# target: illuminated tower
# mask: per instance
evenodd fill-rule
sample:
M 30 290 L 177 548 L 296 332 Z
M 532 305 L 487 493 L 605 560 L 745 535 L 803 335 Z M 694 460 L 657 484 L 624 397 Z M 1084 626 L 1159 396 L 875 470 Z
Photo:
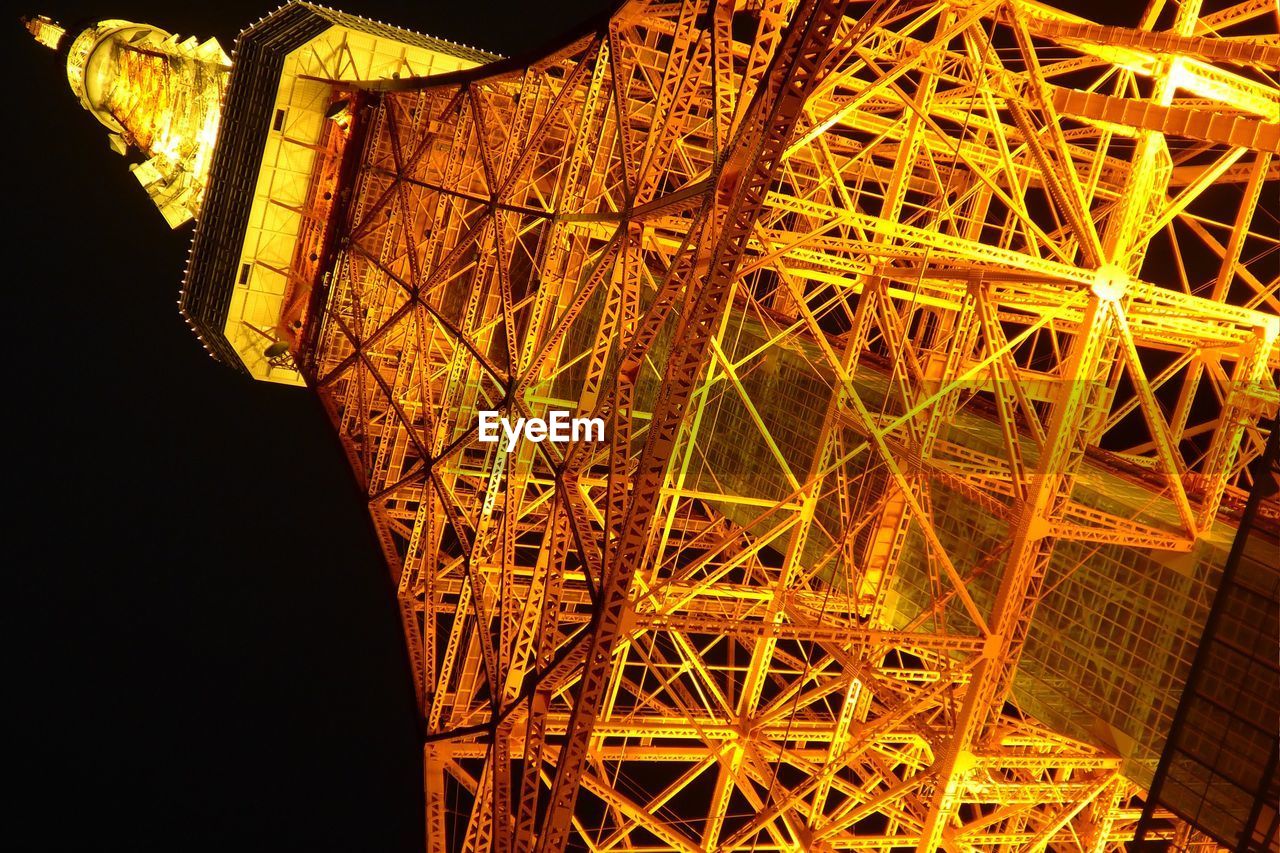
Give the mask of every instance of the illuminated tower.
M 1276 574 L 1273 535 L 1280 513 L 1259 460 L 1280 401 L 1276 201 L 1280 122 L 1275 11 L 1265 3 L 1152 2 L 1133 27 L 1105 27 L 1030 1 L 632 0 L 530 64 L 504 60 L 299 2 L 283 7 L 241 34 L 183 290 L 181 308 L 215 357 L 260 379 L 311 386 L 326 405 L 365 493 L 398 594 L 423 725 L 429 848 L 443 850 L 1119 850 L 1135 831 L 1172 726 L 1224 565 L 1265 626 Z M 1276 701 L 1274 657 L 1215 627 L 1245 691 L 1216 723 L 1223 780 L 1186 773 L 1179 757 L 1142 826 L 1147 838 L 1212 847 L 1165 807 L 1226 843 L 1274 844 L 1274 807 L 1263 798 L 1274 735 L 1254 725 Z M 480 413 L 544 420 L 557 410 L 605 422 L 603 442 L 484 441 Z M 1256 489 L 1253 536 L 1232 551 L 1245 498 Z
M 65 55 L 68 80 L 81 105 L 110 130 L 109 140 L 113 149 L 124 156 L 132 147 L 148 158 L 130 168 L 172 228 L 176 228 L 198 215 L 205 190 L 219 121 L 219 109 L 231 62 L 214 38 L 199 44 L 193 37 L 183 41 L 157 27 L 118 20 L 102 20 L 73 38 L 59 25 L 44 16 L 25 20 L 27 28 L 40 43 Z

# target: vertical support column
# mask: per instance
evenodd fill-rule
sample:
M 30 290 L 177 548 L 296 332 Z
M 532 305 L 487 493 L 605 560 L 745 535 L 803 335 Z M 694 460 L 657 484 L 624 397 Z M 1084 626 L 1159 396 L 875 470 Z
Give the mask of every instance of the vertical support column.
M 446 833 L 445 746 L 437 742 L 427 742 L 424 748 L 424 782 L 426 809 L 426 848 L 429 853 L 444 853 L 448 850 Z
M 968 686 L 950 738 L 936 762 L 936 789 L 916 853 L 934 853 L 958 808 L 963 780 L 974 763 L 972 748 L 989 724 L 999 715 L 1017 664 L 1055 542 L 1048 534 L 1050 524 L 1060 513 L 1083 455 L 1086 427 L 1104 391 L 1109 362 L 1103 357 L 1108 337 L 1109 313 L 1117 291 L 1103 278 L 1092 292 L 1066 364 L 1062 371 L 1043 452 L 1012 528 L 1012 542 L 992 611 L 990 643 Z
M 1268 358 L 1280 332 L 1280 318 L 1271 318 L 1273 322 L 1256 330 L 1254 339 L 1246 355 L 1237 362 L 1232 374 L 1230 387 L 1210 447 L 1202 473 L 1203 497 L 1197 526 L 1201 530 L 1207 530 L 1212 526 L 1238 454 L 1247 423 L 1255 421 L 1253 409 L 1259 401 L 1256 391 L 1266 377 L 1268 370 Z

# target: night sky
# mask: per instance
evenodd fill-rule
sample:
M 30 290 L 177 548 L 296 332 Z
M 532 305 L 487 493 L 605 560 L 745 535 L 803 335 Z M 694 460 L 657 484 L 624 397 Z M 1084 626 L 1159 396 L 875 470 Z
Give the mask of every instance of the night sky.
M 19 755 L 6 763 L 19 793 L 2 836 L 6 849 L 162 850 L 295 848 L 389 851 L 422 849 L 421 775 L 417 725 L 392 588 L 351 473 L 320 406 L 307 391 L 253 382 L 210 359 L 182 321 L 175 305 L 191 228 L 170 232 L 97 123 L 74 101 L 60 59 L 38 46 L 15 21 L 3 30 L 8 82 L 6 203 L 9 384 L 6 569 L 18 590 L 8 596 L 9 658 L 19 671 L 4 693 L 20 720 L 7 732 Z M 422 4 L 334 0 L 341 9 L 509 55 L 533 49 L 609 5 L 598 0 L 515 3 L 492 0 Z M 230 53 L 236 31 L 268 11 L 273 1 L 50 0 L 48 8 L 13 10 L 47 14 L 70 26 L 110 17 L 153 23 L 180 35 L 216 36 Z

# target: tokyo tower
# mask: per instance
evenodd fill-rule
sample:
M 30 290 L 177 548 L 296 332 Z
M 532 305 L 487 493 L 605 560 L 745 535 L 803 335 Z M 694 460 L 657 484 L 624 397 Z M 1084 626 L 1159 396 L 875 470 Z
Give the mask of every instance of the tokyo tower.
M 241 32 L 233 52 L 128 21 L 106 20 L 75 34 L 44 16 L 25 20 L 35 39 L 65 56 L 71 90 L 100 122 L 171 226 L 196 221 L 179 307 L 211 356 L 257 380 L 307 386 L 322 399 L 364 493 L 394 582 L 421 720 L 430 851 L 1067 851 L 1276 849 L 1280 694 L 1275 421 L 1280 403 L 1280 38 L 1275 3 L 1148 0 L 1125 26 L 1102 25 L 1033 0 L 629 0 L 531 60 L 512 60 L 305 2 L 290 2 Z

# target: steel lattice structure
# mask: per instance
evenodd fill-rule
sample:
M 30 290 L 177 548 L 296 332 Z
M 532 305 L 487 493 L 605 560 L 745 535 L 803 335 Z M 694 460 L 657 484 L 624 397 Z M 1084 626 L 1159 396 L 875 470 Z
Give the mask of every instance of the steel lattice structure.
M 1101 27 L 1028 2 L 634 2 L 600 27 L 535 62 L 351 90 L 354 129 L 333 148 L 352 162 L 353 194 L 338 205 L 325 285 L 308 321 L 297 361 L 327 404 L 363 484 L 395 579 L 426 733 L 428 844 L 434 849 L 557 850 L 1114 849 L 1132 833 L 1139 792 L 1110 752 L 1056 734 L 1019 710 L 1010 687 L 1054 551 L 1063 541 L 1186 552 L 1240 495 L 1277 403 L 1276 165 L 1277 39 L 1222 36 L 1270 11 L 1250 1 L 1213 14 L 1155 2 L 1134 29 Z M 477 441 L 478 410 L 534 417 L 555 406 L 606 419 L 606 443 L 500 445 Z M 1003 544 L 975 555 L 935 528 L 934 504 L 944 492 L 991 520 Z M 1118 513 L 1080 496 L 1080 474 L 1090 465 L 1123 472 L 1149 496 L 1144 512 Z M 731 406 L 761 452 L 742 460 L 716 431 Z M 786 403 L 787 365 L 801 365 L 818 390 L 804 411 Z M 925 578 L 926 599 L 887 601 L 907 569 Z M 988 424 L 986 444 L 956 433 L 964 411 Z M 1238 201 L 1224 222 L 1212 194 L 1226 186 Z M 923 542 L 923 558 L 902 559 L 912 536 Z
M 243 32 L 229 84 L 222 49 L 123 21 L 104 21 L 75 38 L 48 17 L 26 22 L 38 42 L 66 54 L 72 88 L 101 122 L 152 157 L 137 173 L 172 224 L 201 215 L 180 306 L 211 352 L 264 380 L 309 384 L 323 398 L 363 487 L 397 591 L 425 738 L 428 848 L 466 851 L 1119 850 L 1134 835 L 1149 778 L 1235 522 L 1280 403 L 1279 41 L 1275 3 L 1151 0 L 1132 28 L 1101 26 L 1027 0 L 627 0 L 606 20 L 531 63 L 511 60 L 295 1 Z M 480 440 L 480 411 L 533 419 L 558 409 L 605 422 L 604 441 L 493 443 Z M 1147 826 L 1182 850 L 1215 846 L 1161 809 L 1148 808 Z M 1088 732 L 1053 707 L 1076 688 L 1108 710 Z M 1066 610 L 1106 613 L 1108 633 L 1081 639 L 1083 622 Z M 1135 695 L 1151 700 L 1146 716 L 1119 714 Z M 1044 663 L 1069 638 L 1081 657 Z M 1280 521 L 1274 497 L 1257 514 Z

